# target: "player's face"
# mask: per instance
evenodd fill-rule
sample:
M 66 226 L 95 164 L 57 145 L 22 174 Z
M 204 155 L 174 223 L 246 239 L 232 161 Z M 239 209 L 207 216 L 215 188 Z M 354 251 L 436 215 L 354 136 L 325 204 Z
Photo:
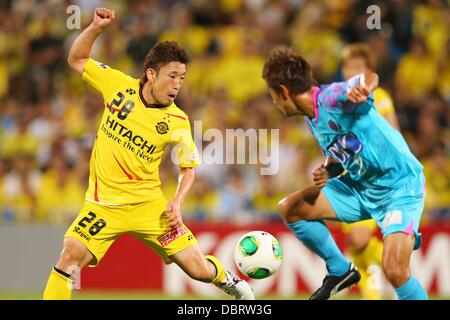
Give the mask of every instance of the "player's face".
M 273 90 L 274 89 L 269 88 L 269 94 L 271 95 L 273 103 L 274 103 L 281 112 L 283 115 L 287 117 L 297 115 L 303 115 L 304 113 L 300 111 L 299 110 L 289 95 L 278 94 L 278 93 Z
M 364 59 L 362 58 L 357 57 L 353 58 L 350 58 L 345 61 L 342 66 L 342 73 L 345 80 L 347 80 L 356 75 L 367 71 L 367 66 Z
M 178 62 L 171 62 L 161 67 L 158 73 L 154 75 L 153 87 L 152 90 L 153 98 L 160 104 L 169 106 L 168 105 L 172 104 L 180 90 L 183 84 L 184 79 L 186 74 L 186 65 L 182 63 Z

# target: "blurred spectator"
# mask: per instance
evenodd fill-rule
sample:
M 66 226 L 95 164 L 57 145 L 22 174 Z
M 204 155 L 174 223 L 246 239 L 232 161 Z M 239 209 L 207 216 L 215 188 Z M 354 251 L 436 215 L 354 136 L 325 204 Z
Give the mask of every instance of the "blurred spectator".
M 437 90 L 440 95 L 444 98 L 447 104 L 450 104 L 450 36 L 447 40 L 447 43 L 445 49 L 441 54 L 439 60 L 439 69 L 440 71 L 438 76 L 437 85 Z
M 440 125 L 440 117 L 444 115 L 445 107 L 440 98 L 434 97 L 429 97 L 423 105 L 420 111 L 416 125 L 417 129 L 417 133 L 415 137 L 415 142 L 413 146 L 415 149 L 415 153 L 420 157 L 429 157 L 439 143 L 440 138 L 443 136 L 444 130 Z
M 418 1 L 413 10 L 413 32 L 414 36 L 423 39 L 428 52 L 433 56 L 438 56 L 445 48 L 449 36 L 450 20 L 449 21 L 450 13 L 443 0 L 427 0 L 425 1 Z
M 200 176 L 196 178 L 196 179 L 188 198 L 185 201 L 183 208 L 184 214 L 183 216 L 186 221 L 192 220 L 201 221 L 211 221 L 217 219 L 218 201 L 219 194 L 216 188 L 214 188 L 208 178 L 204 176 Z
M 340 53 L 343 43 L 337 30 L 330 27 L 324 23 L 326 14 L 326 8 L 319 2 L 308 1 L 302 11 L 299 11 L 295 22 L 292 27 L 290 36 L 293 47 L 303 55 L 313 69 L 316 80 L 323 82 L 331 78 L 336 74 Z
M 68 161 L 64 159 L 63 155 L 59 153 L 54 153 L 51 158 L 47 171 L 43 174 L 42 179 L 37 197 L 36 210 L 36 217 L 38 221 L 56 224 L 70 224 L 78 214 L 84 200 L 85 188 L 87 186 L 81 184 L 75 175 Z
M 395 76 L 395 86 L 397 99 L 399 99 L 401 103 L 406 103 L 424 98 L 428 94 L 431 92 L 436 83 L 437 71 L 437 62 L 433 57 L 429 55 L 425 46 L 422 40 L 417 38 L 411 41 L 410 52 L 405 54 L 400 60 Z
M 253 197 L 252 202 L 257 213 L 262 215 L 261 219 L 269 219 L 279 221 L 281 221 L 277 211 L 277 206 L 278 202 L 286 195 L 280 192 L 275 183 L 273 176 L 267 175 L 260 177 L 257 189 Z
M 376 71 L 379 76 L 380 80 L 380 84 L 387 87 L 392 88 L 394 81 L 394 75 L 396 64 L 395 57 L 390 47 L 389 40 L 383 36 L 380 32 L 371 32 L 367 39 L 367 43 L 371 51 L 373 52 L 377 59 L 377 66 Z
M 171 40 L 176 41 L 186 48 L 194 56 L 200 55 L 205 52 L 209 44 L 209 35 L 207 30 L 203 27 L 192 23 L 192 14 L 190 10 L 182 5 L 175 5 L 171 10 L 169 27 L 165 30 L 163 30 L 158 40 L 161 41 Z
M 21 115 L 18 115 L 17 124 L 14 129 L 6 133 L 4 139 L 4 144 L 2 150 L 2 156 L 6 158 L 11 160 L 15 158 L 16 156 L 24 154 L 34 157 L 36 157 L 39 146 L 39 140 L 35 137 L 29 132 L 29 127 L 32 115 L 32 111 L 31 108 L 27 108 Z
M 30 222 L 36 219 L 36 197 L 39 190 L 41 179 L 41 175 L 39 171 L 33 167 L 35 166 L 33 155 L 27 154 L 17 154 L 14 160 L 12 170 L 5 175 L 0 189 L 3 196 L 2 211 L 2 220 L 6 222 Z
M 232 168 L 229 173 L 228 180 L 224 186 L 219 189 L 219 203 L 217 211 L 217 215 L 219 219 L 231 222 L 243 224 L 250 222 L 252 220 L 251 203 L 251 197 L 252 199 L 251 191 L 237 168 Z
M 448 195 L 450 194 L 450 159 L 445 153 L 444 143 L 440 143 L 434 147 L 432 154 L 427 158 L 423 162 L 425 168 L 424 171 L 427 178 L 427 205 L 433 205 L 427 218 L 429 220 L 442 220 L 447 219 L 450 223 L 450 199 Z

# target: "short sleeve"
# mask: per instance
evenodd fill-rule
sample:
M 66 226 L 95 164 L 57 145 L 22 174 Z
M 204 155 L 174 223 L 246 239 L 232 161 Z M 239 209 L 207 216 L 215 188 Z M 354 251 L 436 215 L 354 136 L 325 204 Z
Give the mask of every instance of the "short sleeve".
M 176 129 L 172 134 L 171 140 L 174 146 L 174 151 L 176 158 L 172 159 L 181 167 L 194 167 L 200 165 L 200 159 L 198 151 L 192 137 L 191 129 L 190 124 L 188 119 L 185 120 L 183 120 L 183 125 Z
M 114 93 L 117 89 L 120 86 L 126 81 L 130 80 L 132 78 L 121 72 L 91 58 L 89 58 L 84 67 L 82 78 L 97 90 L 105 97 L 109 96 L 109 95 Z

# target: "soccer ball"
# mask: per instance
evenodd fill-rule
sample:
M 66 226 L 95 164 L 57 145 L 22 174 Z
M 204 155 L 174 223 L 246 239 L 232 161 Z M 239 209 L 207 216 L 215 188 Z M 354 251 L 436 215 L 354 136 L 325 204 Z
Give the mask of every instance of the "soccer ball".
M 261 279 L 266 278 L 274 274 L 278 270 L 281 265 L 282 257 L 282 249 L 277 239 L 269 233 L 264 231 L 253 231 L 243 235 L 239 240 L 235 249 L 234 256 L 235 262 L 239 270 L 245 275 L 254 279 Z

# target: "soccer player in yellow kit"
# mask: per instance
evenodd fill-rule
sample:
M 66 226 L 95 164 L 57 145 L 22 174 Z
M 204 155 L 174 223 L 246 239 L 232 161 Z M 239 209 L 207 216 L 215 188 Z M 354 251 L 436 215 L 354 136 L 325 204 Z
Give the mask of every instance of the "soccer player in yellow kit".
M 361 274 L 361 279 L 358 285 L 363 299 L 368 299 L 372 300 L 381 299 L 381 294 L 377 284 L 369 280 L 370 274 L 376 271 L 368 269 L 371 265 L 376 265 L 381 266 L 383 246 L 382 242 L 374 235 L 377 227 L 375 220 L 371 219 L 349 224 L 342 224 L 342 229 L 348 238 L 349 246 L 349 250 L 352 260 L 359 270 Z M 344 79 L 347 80 L 356 75 L 364 72 L 376 70 L 376 58 L 365 43 L 356 43 L 346 46 L 343 50 L 341 56 L 341 66 Z M 374 91 L 374 103 L 375 107 L 381 114 L 395 129 L 399 130 L 398 122 L 396 116 L 392 100 L 388 93 L 379 86 Z
M 69 53 L 68 62 L 72 69 L 82 74 L 82 78 L 100 92 L 103 96 L 105 107 L 91 156 L 89 185 L 84 204 L 78 216 L 66 232 L 61 255 L 50 275 L 44 293 L 44 299 L 70 299 L 73 281 L 72 276 L 86 265 L 93 266 L 97 265 L 113 242 L 122 234 L 129 233 L 141 240 L 157 253 L 167 263 L 174 262 L 193 279 L 213 284 L 238 299 L 254 299 L 253 291 L 248 283 L 229 271 L 225 271 L 217 257 L 203 255 L 192 232 L 182 223 L 181 206 L 194 180 L 194 167 L 199 164 L 199 156 L 192 138 L 188 116 L 174 104 L 174 100 L 182 86 L 186 71 L 186 66 L 190 61 L 188 53 L 175 42 L 162 42 L 152 47 L 144 62 L 144 74 L 141 80 L 136 79 L 90 58 L 91 47 L 100 32 L 115 20 L 115 11 L 104 8 L 95 9 L 93 21 L 76 39 Z M 173 199 L 168 202 L 162 194 L 158 171 L 163 151 L 168 144 L 174 145 L 180 170 L 177 190 Z

